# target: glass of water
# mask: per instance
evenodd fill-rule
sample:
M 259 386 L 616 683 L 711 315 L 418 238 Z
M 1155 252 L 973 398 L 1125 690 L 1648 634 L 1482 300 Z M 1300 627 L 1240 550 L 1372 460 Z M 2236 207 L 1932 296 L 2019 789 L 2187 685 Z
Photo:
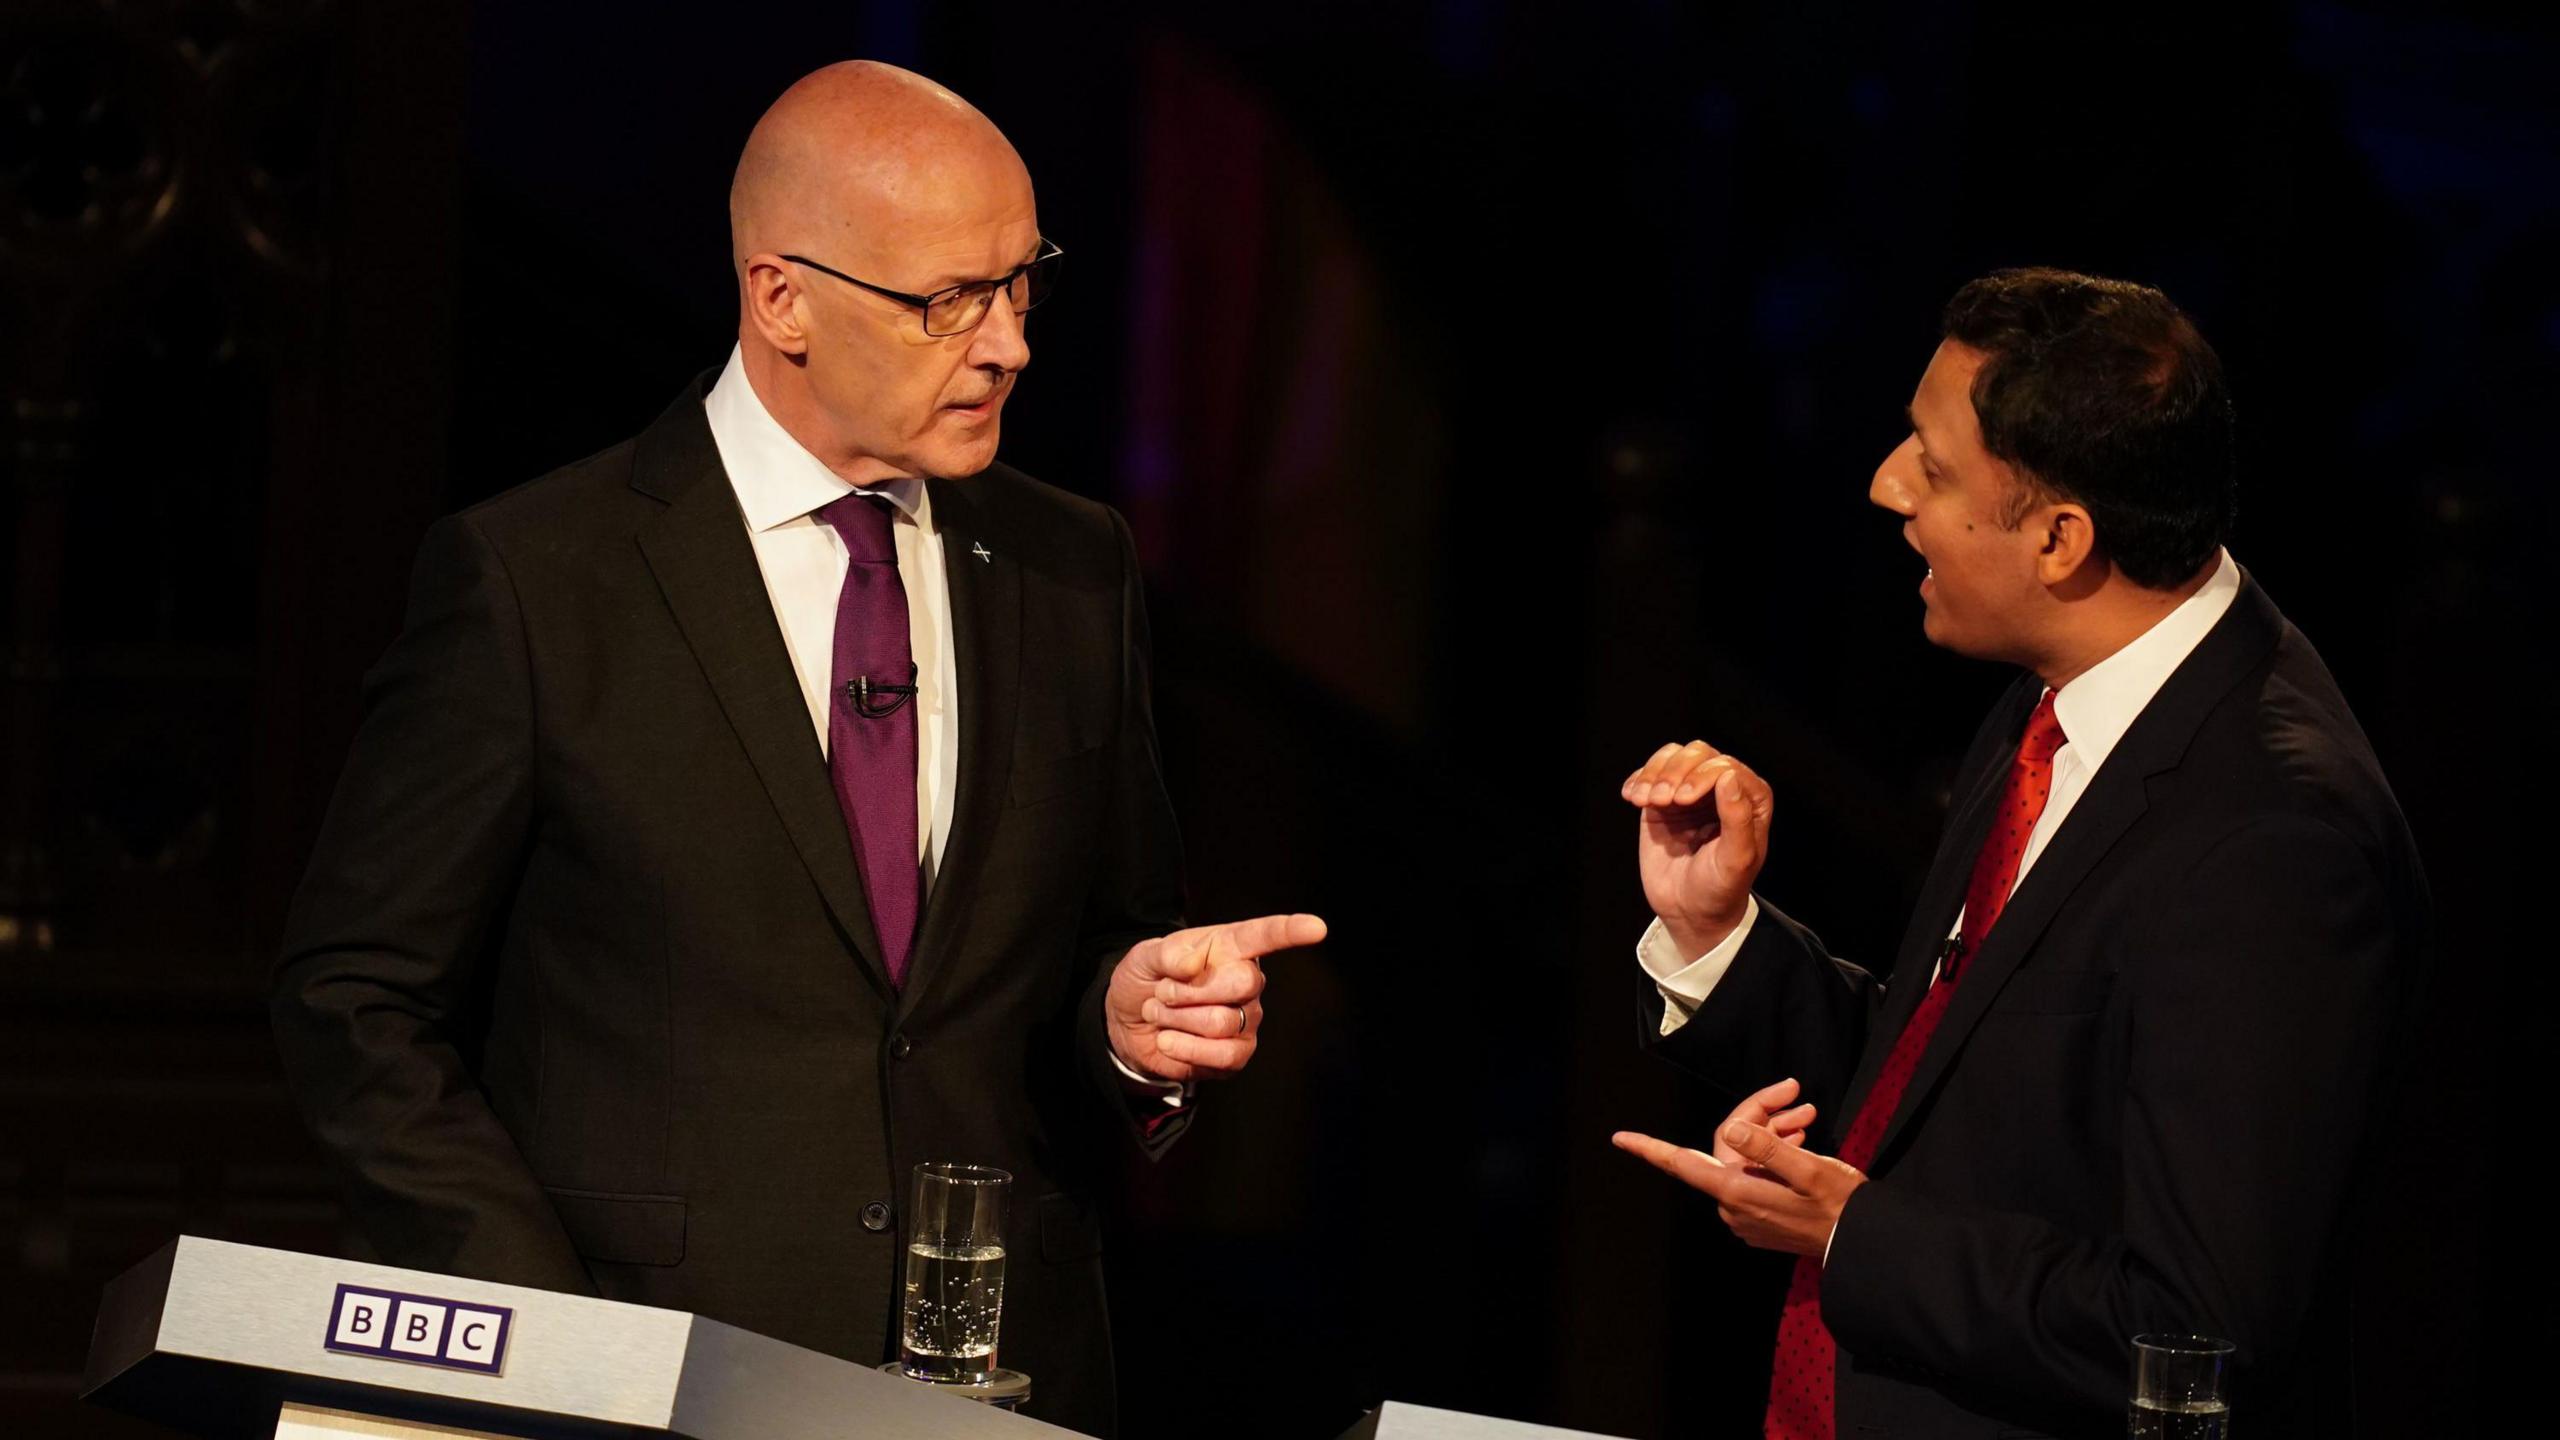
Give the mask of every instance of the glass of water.
M 916 1166 L 908 1218 L 900 1365 L 909 1378 L 938 1383 L 984 1384 L 994 1372 L 1005 1278 L 1004 1210 L 1011 1177 L 1006 1171 L 974 1165 L 931 1163 Z
M 2228 1404 L 2224 1391 L 2224 1369 L 2235 1348 L 2230 1342 L 2207 1336 L 2150 1334 L 2133 1337 L 2133 1388 L 2127 1431 L 2132 1440 L 2226 1440 L 2230 1433 Z

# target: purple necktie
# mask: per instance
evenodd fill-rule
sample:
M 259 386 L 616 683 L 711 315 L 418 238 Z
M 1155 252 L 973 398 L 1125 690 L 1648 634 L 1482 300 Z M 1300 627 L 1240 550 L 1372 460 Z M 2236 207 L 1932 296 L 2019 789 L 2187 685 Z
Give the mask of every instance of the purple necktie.
M 849 560 L 838 604 L 829 695 L 829 770 L 855 854 L 891 983 L 903 987 L 922 900 L 918 830 L 918 732 L 907 602 L 897 565 L 889 503 L 854 490 L 816 512 L 843 540 Z

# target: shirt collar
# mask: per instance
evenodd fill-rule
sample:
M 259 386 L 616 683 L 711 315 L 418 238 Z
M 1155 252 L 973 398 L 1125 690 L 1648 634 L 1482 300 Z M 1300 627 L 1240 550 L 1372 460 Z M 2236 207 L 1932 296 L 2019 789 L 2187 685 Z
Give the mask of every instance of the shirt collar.
M 2054 697 L 2055 713 L 2070 747 L 2093 774 L 2161 687 L 2228 611 L 2239 590 L 2239 569 L 2225 549 L 2206 584 L 2141 635 L 2065 685 Z
M 900 476 L 859 488 L 848 484 L 794 438 L 770 414 L 745 375 L 741 349 L 733 346 L 732 356 L 703 403 L 713 438 L 750 530 L 760 532 L 797 521 L 856 488 L 887 499 L 904 516 L 927 530 L 931 528 L 929 493 L 921 477 Z

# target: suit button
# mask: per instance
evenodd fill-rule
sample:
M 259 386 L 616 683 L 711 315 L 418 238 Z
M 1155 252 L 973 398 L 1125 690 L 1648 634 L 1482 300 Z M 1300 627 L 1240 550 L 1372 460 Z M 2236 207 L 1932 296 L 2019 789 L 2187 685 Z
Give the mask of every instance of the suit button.
M 875 1233 L 887 1231 L 891 1222 L 891 1212 L 886 1204 L 875 1201 L 864 1206 L 860 1214 L 861 1222 L 865 1229 Z
M 889 1053 L 894 1059 L 903 1060 L 910 1056 L 914 1048 L 912 1042 L 903 1034 L 894 1035 L 889 1044 Z

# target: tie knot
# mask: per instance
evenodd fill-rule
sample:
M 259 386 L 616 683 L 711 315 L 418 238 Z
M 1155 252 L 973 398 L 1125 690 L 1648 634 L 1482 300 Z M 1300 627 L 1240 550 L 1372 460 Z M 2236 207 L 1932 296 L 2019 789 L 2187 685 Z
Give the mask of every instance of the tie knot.
M 853 490 L 817 510 L 818 518 L 838 532 L 851 560 L 857 563 L 895 563 L 895 551 L 892 536 L 893 518 L 889 501 L 860 490 Z
M 2056 692 L 2048 691 L 2028 720 L 2019 750 L 2019 759 L 2040 764 L 2050 762 L 2054 756 L 2068 741 L 2055 710 Z

